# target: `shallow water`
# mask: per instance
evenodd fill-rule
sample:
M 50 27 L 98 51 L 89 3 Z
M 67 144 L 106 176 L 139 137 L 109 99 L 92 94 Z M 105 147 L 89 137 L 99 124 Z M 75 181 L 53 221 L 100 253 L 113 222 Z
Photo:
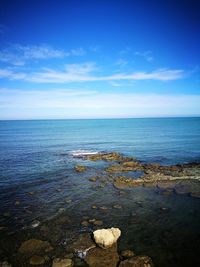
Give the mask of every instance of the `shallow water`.
M 176 118 L 172 119 L 141 119 L 107 120 L 68 120 L 46 121 L 0 121 L 0 227 L 5 227 L 0 230 L 2 241 L 6 238 L 8 247 L 13 247 L 6 254 L 9 258 L 15 251 L 20 242 L 31 236 L 42 236 L 51 241 L 55 246 L 79 232 L 94 230 L 94 226 L 90 225 L 86 228 L 81 226 L 82 216 L 104 220 L 103 227 L 115 226 L 122 228 L 122 237 L 119 243 L 119 249 L 129 248 L 140 254 L 146 254 L 152 257 L 157 266 L 190 266 L 190 262 L 200 263 L 195 257 L 199 252 L 200 231 L 198 226 L 200 221 L 200 200 L 183 195 L 162 195 L 154 189 L 141 187 L 129 189 L 121 193 L 110 184 L 106 184 L 102 189 L 97 183 L 89 182 L 89 178 L 97 175 L 105 176 L 103 169 L 110 163 L 84 161 L 72 155 L 79 153 L 93 153 L 103 151 L 117 151 L 129 156 L 136 157 L 140 160 L 150 162 L 158 162 L 165 165 L 195 161 L 200 161 L 200 118 Z M 90 168 L 84 173 L 75 173 L 74 166 L 78 164 L 85 165 Z M 67 218 L 70 217 L 71 221 L 64 231 L 59 222 L 60 218 Z M 45 237 L 40 228 L 46 224 L 51 230 Z M 104 206 L 108 209 L 91 209 L 91 205 Z M 40 222 L 40 226 L 33 230 L 32 225 L 36 221 Z M 141 174 L 126 173 L 135 179 Z M 121 209 L 112 208 L 117 204 L 122 205 Z M 13 235 L 16 239 L 13 245 Z

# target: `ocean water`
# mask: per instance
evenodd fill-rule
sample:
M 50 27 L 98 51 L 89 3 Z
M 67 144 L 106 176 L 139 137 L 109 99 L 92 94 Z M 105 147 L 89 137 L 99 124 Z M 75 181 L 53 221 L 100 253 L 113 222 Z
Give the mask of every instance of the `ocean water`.
M 94 216 L 98 219 L 103 219 L 105 226 L 120 226 L 125 233 L 120 245 L 139 250 L 136 252 L 152 256 L 159 266 L 187 266 L 185 257 L 181 260 L 185 251 L 178 252 L 184 248 L 188 248 L 187 252 L 198 251 L 193 247 L 187 247 L 184 242 L 189 239 L 193 244 L 198 240 L 200 215 L 200 200 L 185 196 L 161 196 L 151 189 L 143 188 L 128 189 L 125 196 L 120 196 L 112 186 L 99 189 L 87 179 L 100 173 L 107 164 L 100 162 L 92 163 L 73 157 L 79 154 L 116 151 L 128 156 L 134 157 L 145 162 L 156 162 L 165 165 L 200 161 L 200 118 L 153 118 L 151 119 L 61 120 L 0 121 L 0 227 L 5 227 L 4 235 L 11 235 L 22 229 L 31 229 L 35 221 L 42 223 L 62 214 L 75 218 L 72 226 L 76 231 L 83 230 L 80 225 L 81 218 L 85 215 Z M 91 204 L 110 206 L 109 213 L 101 214 L 91 209 Z M 79 164 L 91 167 L 88 172 L 79 174 L 75 172 L 74 167 Z M 130 213 L 137 212 L 137 220 L 133 223 L 129 221 Z M 123 205 L 124 209 L 120 211 L 110 209 L 115 204 Z M 163 206 L 172 211 L 164 215 L 159 210 Z M 181 239 L 180 244 L 175 241 L 171 236 Z M 155 250 L 159 251 L 159 256 L 155 254 Z M 173 265 L 174 257 L 176 261 Z M 71 202 L 67 202 L 70 198 Z

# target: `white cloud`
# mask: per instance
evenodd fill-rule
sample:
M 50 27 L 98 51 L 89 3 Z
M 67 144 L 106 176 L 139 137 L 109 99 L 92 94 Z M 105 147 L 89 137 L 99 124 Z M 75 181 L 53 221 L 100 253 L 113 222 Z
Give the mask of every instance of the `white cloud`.
M 136 51 L 134 54 L 134 55 L 143 57 L 146 61 L 150 62 L 154 61 L 154 58 L 152 54 L 152 51 L 148 50 L 149 51 L 140 52 Z
M 48 90 L 30 90 L 32 91 L 24 90 L 8 89 L 0 89 L 0 119 L 5 118 L 34 118 L 34 116 L 41 116 L 51 117 L 56 115 L 59 118 L 90 117 L 121 117 L 154 116 L 163 116 L 200 115 L 200 109 L 199 105 L 200 101 L 200 95 L 170 95 L 148 94 L 122 93 L 106 93 L 96 92 L 95 90 L 71 89 L 59 89 L 59 88 Z
M 9 47 L 5 49 L 0 50 L 0 60 L 1 62 L 8 63 L 12 65 L 19 66 L 24 65 L 27 61 L 34 60 L 41 60 L 57 58 L 63 58 L 71 56 L 82 56 L 86 54 L 86 51 L 82 48 L 72 49 L 67 51 L 56 49 L 48 45 L 29 45 L 23 46 L 19 44 L 15 44 L 17 45 L 12 45 Z
M 183 78 L 185 74 L 184 70 L 178 69 L 160 69 L 150 72 L 143 72 L 123 73 L 115 74 L 104 76 L 95 75 L 94 73 L 97 69 L 94 63 L 87 62 L 82 64 L 70 64 L 66 65 L 64 71 L 59 71 L 52 69 L 44 69 L 39 72 L 32 72 L 27 73 L 19 72 L 13 71 L 15 70 L 0 69 L 0 78 L 7 78 L 13 80 L 20 80 L 38 83 L 60 83 L 81 82 L 104 81 L 121 81 L 125 80 L 129 81 L 144 80 L 153 80 L 166 81 L 175 80 Z
M 115 64 L 118 66 L 123 67 L 127 65 L 128 63 L 128 61 L 123 59 L 124 58 L 119 58 L 116 62 Z

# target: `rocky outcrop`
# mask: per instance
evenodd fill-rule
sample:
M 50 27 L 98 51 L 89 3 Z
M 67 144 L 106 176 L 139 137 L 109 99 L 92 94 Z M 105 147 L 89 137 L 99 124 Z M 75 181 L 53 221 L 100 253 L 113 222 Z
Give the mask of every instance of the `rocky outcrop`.
M 106 249 L 113 246 L 117 241 L 121 234 L 121 232 L 119 228 L 110 228 L 108 229 L 103 229 L 94 231 L 93 236 L 95 241 L 98 246 L 104 249 Z
M 110 152 L 112 153 L 99 153 L 91 155 L 86 155 L 85 158 L 86 160 L 95 161 L 101 160 L 110 162 L 115 161 L 122 162 L 130 160 L 133 160 L 133 158 L 127 157 L 124 156 L 119 153 L 115 152 Z

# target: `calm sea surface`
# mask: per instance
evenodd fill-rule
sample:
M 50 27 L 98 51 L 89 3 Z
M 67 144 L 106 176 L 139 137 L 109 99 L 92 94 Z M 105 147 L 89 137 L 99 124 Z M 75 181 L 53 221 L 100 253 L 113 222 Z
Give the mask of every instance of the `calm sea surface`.
M 184 240 L 196 241 L 195 236 L 199 234 L 200 204 L 199 200 L 189 197 L 176 195 L 168 197 L 159 195 L 150 189 L 138 188 L 127 191 L 126 197 L 120 199 L 112 187 L 97 190 L 87 179 L 97 174 L 106 163 L 83 162 L 72 156 L 78 153 L 90 152 L 115 151 L 148 162 L 158 162 L 165 165 L 191 162 L 200 160 L 200 118 L 159 118 L 157 119 L 129 119 L 85 120 L 43 120 L 21 121 L 0 121 L 0 227 L 5 226 L 10 233 L 23 228 L 29 228 L 35 220 L 42 222 L 65 211 L 73 217 L 81 220 L 81 216 L 90 214 L 91 204 L 104 205 L 122 204 L 124 208 L 122 212 L 114 211 L 100 217 L 106 222 L 104 226 L 119 226 L 130 235 L 122 242 L 130 247 L 135 245 L 140 253 L 145 253 L 153 257 L 159 266 L 169 266 L 163 263 L 169 255 L 170 246 L 179 246 L 169 235 L 184 235 Z M 93 167 L 86 173 L 81 174 L 75 173 L 74 168 L 78 163 Z M 139 222 L 131 224 L 126 216 L 134 211 L 139 215 Z M 172 212 L 165 217 L 159 213 L 161 206 L 167 206 Z M 168 260 L 171 266 L 186 266 L 178 257 L 177 261 L 182 262 L 174 265 Z M 159 251 L 160 256 L 156 259 L 155 248 Z M 178 233 L 189 226 L 188 231 Z M 143 207 L 137 205 L 141 202 L 143 203 Z M 66 199 L 73 200 L 70 204 Z M 100 215 L 96 213 L 97 219 Z M 169 239 L 169 243 L 164 243 Z

